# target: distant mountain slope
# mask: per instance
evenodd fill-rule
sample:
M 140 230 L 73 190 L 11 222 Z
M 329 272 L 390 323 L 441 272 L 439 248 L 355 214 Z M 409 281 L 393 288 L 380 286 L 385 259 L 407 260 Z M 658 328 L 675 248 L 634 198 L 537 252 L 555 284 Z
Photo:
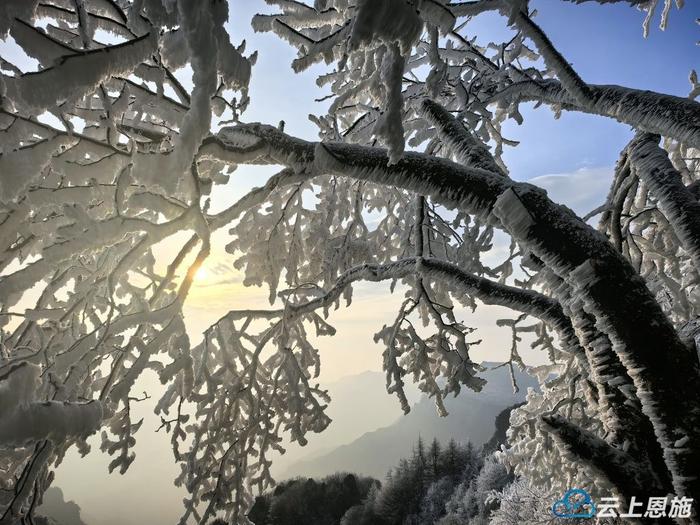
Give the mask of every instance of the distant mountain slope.
M 51 525 L 54 523 L 61 525 L 85 525 L 81 518 L 81 509 L 74 501 L 65 501 L 64 494 L 60 488 L 55 486 L 48 488 L 43 497 L 43 502 L 37 509 L 37 514 L 49 518 L 43 522 Z
M 291 464 L 283 473 L 283 477 L 305 476 L 320 477 L 339 471 L 348 471 L 383 479 L 387 471 L 395 465 L 400 458 L 409 456 L 413 445 L 420 435 L 426 442 L 436 438 L 444 443 L 452 438 L 461 442 L 469 441 L 478 446 L 484 444 L 494 433 L 496 417 L 506 408 L 523 401 L 528 387 L 536 387 L 536 380 L 524 374 L 516 374 L 520 393 L 513 393 L 508 372 L 505 368 L 489 370 L 481 374 L 488 382 L 481 393 L 465 390 L 456 398 L 447 400 L 446 405 L 450 415 L 445 418 L 438 417 L 433 400 L 423 397 L 415 404 L 408 415 L 399 417 L 392 424 L 367 433 L 328 452 L 311 456 Z M 372 417 L 371 411 L 365 414 L 359 414 L 354 424 L 360 427 L 364 427 L 364 419 Z
M 501 445 L 507 443 L 507 431 L 509 427 L 509 420 L 511 412 L 515 409 L 523 405 L 525 403 L 518 403 L 506 408 L 497 415 L 495 422 L 495 431 L 491 438 L 484 445 L 484 452 L 488 454 L 500 449 Z
M 287 451 L 284 455 L 274 457 L 272 468 L 273 474 L 279 479 L 283 479 L 289 467 L 299 461 L 311 457 L 315 457 L 331 451 L 339 446 L 349 443 L 366 433 L 385 426 L 398 419 L 402 414 L 399 402 L 396 397 L 386 394 L 385 376 L 382 372 L 369 371 L 345 377 L 335 382 L 322 386 L 327 389 L 331 397 L 331 402 L 326 411 L 332 421 L 322 433 L 307 433 L 308 444 L 303 448 L 296 444 L 284 443 Z M 405 390 L 410 403 L 414 403 L 421 399 L 416 386 L 409 384 Z
M 333 422 L 320 434 L 311 434 L 306 437 L 315 450 L 325 449 L 329 450 L 358 438 L 366 432 L 380 428 L 400 417 L 402 413 L 398 399 L 386 393 L 384 373 L 369 371 L 363 373 L 343 378 L 329 385 L 328 389 L 332 399 L 327 411 Z M 410 403 L 416 403 L 421 397 L 416 386 L 409 384 L 405 390 Z

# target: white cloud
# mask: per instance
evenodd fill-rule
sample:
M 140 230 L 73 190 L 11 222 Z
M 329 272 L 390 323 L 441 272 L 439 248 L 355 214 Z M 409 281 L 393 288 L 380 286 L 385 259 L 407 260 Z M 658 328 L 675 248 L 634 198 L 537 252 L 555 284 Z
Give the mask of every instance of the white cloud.
M 584 215 L 603 204 L 607 196 L 614 172 L 614 167 L 599 167 L 595 168 L 582 168 L 576 171 L 569 173 L 542 175 L 527 181 L 546 190 L 550 198 L 556 202 L 568 206 L 580 215 Z

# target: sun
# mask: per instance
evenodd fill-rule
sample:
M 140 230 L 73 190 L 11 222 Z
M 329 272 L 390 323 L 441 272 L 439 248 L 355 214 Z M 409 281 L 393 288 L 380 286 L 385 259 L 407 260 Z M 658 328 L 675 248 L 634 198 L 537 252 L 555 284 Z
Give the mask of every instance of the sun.
M 205 281 L 209 278 L 209 274 L 208 270 L 204 267 L 202 265 L 196 272 L 194 277 L 194 281 L 202 283 L 201 282 Z

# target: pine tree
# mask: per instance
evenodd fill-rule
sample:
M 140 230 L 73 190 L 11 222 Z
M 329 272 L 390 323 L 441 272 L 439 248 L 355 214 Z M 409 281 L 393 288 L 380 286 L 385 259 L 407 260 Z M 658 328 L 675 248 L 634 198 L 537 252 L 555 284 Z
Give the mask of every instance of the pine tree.
M 434 438 L 427 452 L 427 473 L 426 480 L 431 483 L 441 477 L 443 473 L 442 454 L 440 443 Z

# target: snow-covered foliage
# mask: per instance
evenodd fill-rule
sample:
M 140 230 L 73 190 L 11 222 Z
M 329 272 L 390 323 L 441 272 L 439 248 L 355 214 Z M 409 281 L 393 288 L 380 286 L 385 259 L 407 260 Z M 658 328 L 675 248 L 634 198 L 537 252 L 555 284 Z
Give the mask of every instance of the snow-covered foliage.
M 220 165 L 196 158 L 202 141 L 210 132 L 213 111 L 224 106 L 235 118 L 247 101 L 246 91 L 253 61 L 232 45 L 223 26 L 228 16 L 226 2 L 213 2 L 211 9 L 200 9 L 200 2 L 86 0 L 31 2 L 3 2 L 0 11 L 0 34 L 11 37 L 38 65 L 38 70 L 26 70 L 27 63 L 13 64 L 2 58 L 0 131 L 0 323 L 3 327 L 0 356 L 0 485 L 0 523 L 14 523 L 34 509 L 51 478 L 50 467 L 74 444 L 87 454 L 86 436 L 103 429 L 103 449 L 114 457 L 109 469 L 124 472 L 135 457 L 130 451 L 141 422 L 131 420 L 132 387 L 143 370 L 157 370 L 180 397 L 193 392 L 192 354 L 180 311 L 193 275 L 208 253 L 209 226 L 202 197 L 223 180 Z M 188 230 L 195 234 L 165 275 L 158 273 L 152 246 L 175 233 Z M 190 95 L 172 73 L 188 63 L 194 71 L 197 88 Z M 186 256 L 200 245 L 197 259 Z M 243 92 L 238 103 L 233 96 L 233 89 Z M 184 280 L 181 265 L 190 265 Z
M 489 522 L 489 516 L 498 506 L 493 496 L 494 492 L 499 491 L 510 485 L 514 478 L 507 468 L 493 456 L 487 456 L 480 467 L 475 469 L 472 475 L 466 470 L 463 476 L 462 480 L 455 488 L 445 506 L 446 513 L 437 523 L 441 525 L 449 525 L 461 523 L 471 523 L 484 524 Z
M 328 318 L 332 309 L 350 306 L 356 281 L 386 281 L 406 295 L 395 317 L 378 329 L 388 389 L 408 411 L 403 385 L 412 377 L 444 414 L 443 397 L 484 386 L 469 352 L 480 341 L 463 312 L 486 302 L 516 311 L 498 324 L 513 335 L 507 367 L 526 367 L 518 351 L 527 336 L 551 363 L 533 370 L 543 385 L 511 417 L 511 446 L 501 458 L 540 490 L 557 492 L 574 484 L 592 491 L 614 489 L 624 496 L 674 493 L 700 500 L 700 406 L 700 368 L 693 338 L 698 339 L 698 224 L 700 117 L 697 76 L 691 73 L 692 95 L 687 99 L 618 86 L 591 86 L 572 68 L 539 26 L 525 1 L 317 0 L 313 6 L 297 1 L 267 0 L 281 12 L 253 18 L 254 29 L 274 32 L 300 51 L 292 66 L 297 72 L 321 61 L 334 67 L 318 81 L 333 93 L 329 114 L 316 117 L 322 142 L 306 142 L 268 125 L 239 123 L 248 102 L 247 86 L 256 56 L 232 44 L 225 30 L 227 2 L 186 0 L 6 0 L 0 7 L 0 36 L 9 35 L 39 66 L 32 72 L 4 57 L 0 63 L 0 314 L 0 525 L 29 517 L 52 478 L 51 469 L 73 444 L 87 454 L 86 436 L 102 430 L 102 449 L 113 457 L 109 469 L 125 472 L 135 459 L 132 449 L 142 423 L 131 418 L 134 385 L 144 370 L 156 371 L 166 388 L 157 406 L 182 470 L 176 481 L 188 490 L 182 523 L 205 523 L 216 515 L 244 524 L 254 491 L 271 487 L 270 459 L 286 435 L 301 444 L 328 425 L 327 395 L 317 380 L 322 360 L 310 337 L 335 334 Z M 537 187 L 511 180 L 500 155 L 505 145 L 516 145 L 500 134 L 504 119 L 522 120 L 518 104 L 533 100 L 561 110 L 586 112 L 630 124 L 639 133 L 622 155 L 597 231 Z M 228 251 L 246 286 L 266 286 L 271 309 L 232 311 L 213 324 L 193 349 L 181 315 L 196 272 L 210 254 L 213 231 L 229 229 Z M 281 172 L 222 211 L 210 214 L 209 197 L 239 164 L 281 165 Z M 485 11 L 498 11 L 513 33 L 507 42 L 484 45 L 470 36 L 470 19 Z M 183 231 L 191 235 L 170 261 L 155 246 Z M 195 87 L 188 92 L 173 73 L 189 65 Z M 627 2 L 652 12 L 658 1 Z
M 528 484 L 525 480 L 519 479 L 493 494 L 491 496 L 498 504 L 491 517 L 490 523 L 497 525 L 518 525 L 526 523 L 537 523 L 551 525 L 568 523 L 570 519 L 563 519 L 557 518 L 551 514 L 551 501 L 555 501 L 558 495 L 554 493 L 548 493 L 537 487 Z

